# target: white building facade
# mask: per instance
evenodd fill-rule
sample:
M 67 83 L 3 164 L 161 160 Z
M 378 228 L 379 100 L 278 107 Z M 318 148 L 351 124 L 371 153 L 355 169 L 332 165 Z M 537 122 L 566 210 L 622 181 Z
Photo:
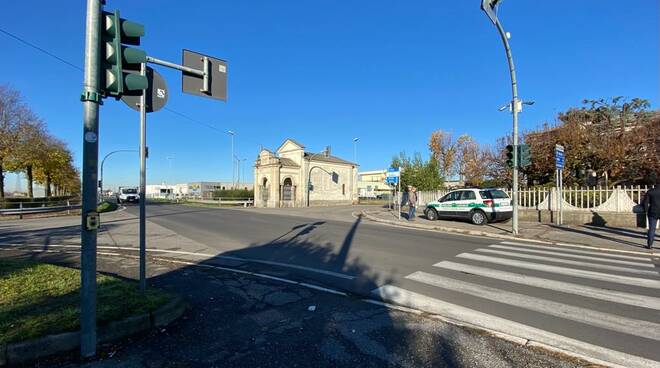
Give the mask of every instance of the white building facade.
M 322 153 L 315 153 L 305 152 L 304 146 L 292 139 L 288 139 L 278 148 L 275 153 L 266 149 L 262 149 L 254 165 L 254 198 L 256 207 L 295 207 L 341 205 L 357 203 L 358 196 L 357 181 L 357 164 L 332 156 L 328 152 Z

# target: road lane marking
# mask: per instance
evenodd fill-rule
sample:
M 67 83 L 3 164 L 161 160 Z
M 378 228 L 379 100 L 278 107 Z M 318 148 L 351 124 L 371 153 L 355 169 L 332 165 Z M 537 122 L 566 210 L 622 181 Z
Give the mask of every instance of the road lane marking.
M 540 254 L 551 255 L 570 258 L 578 259 L 591 260 L 600 262 L 613 263 L 638 267 L 649 268 L 655 268 L 656 266 L 649 260 L 646 262 L 637 262 L 607 258 L 583 255 L 573 254 L 548 250 L 526 249 L 525 248 L 494 244 L 488 247 L 491 248 L 521 252 Z
M 569 276 L 587 278 L 602 281 L 656 289 L 660 289 L 660 281 L 643 278 L 624 276 L 585 270 L 549 265 L 489 256 L 467 253 L 463 253 L 456 256 L 458 258 L 468 259 L 490 263 L 527 269 L 532 270 L 559 274 Z
M 600 360 L 602 364 L 608 366 L 649 368 L 658 366 L 658 362 L 641 357 L 617 351 L 581 341 L 492 315 L 488 314 L 413 292 L 391 285 L 386 285 L 373 290 L 372 293 L 387 301 L 411 308 L 422 310 L 428 313 L 437 314 L 450 319 L 472 325 L 482 329 L 488 329 L 530 340 L 545 344 L 557 349 L 563 350 L 588 357 L 592 360 Z
M 245 258 L 233 256 L 225 256 L 217 254 L 198 253 L 194 252 L 180 251 L 160 249 L 145 249 L 149 253 L 166 253 L 187 255 L 235 261 L 250 263 L 256 263 L 294 269 L 321 274 L 338 278 L 353 280 L 357 277 L 341 273 L 315 268 L 280 262 L 264 260 L 252 258 Z M 77 245 L 47 245 L 49 246 L 39 245 L 14 244 L 10 246 L 25 247 L 29 247 L 46 248 L 51 247 L 74 248 L 81 248 Z M 139 251 L 139 248 L 135 247 L 107 246 L 97 246 L 97 249 L 124 250 Z
M 574 261 L 544 256 L 539 256 L 514 252 L 502 251 L 491 249 L 484 248 L 474 250 L 477 252 L 489 253 L 504 256 L 508 256 L 527 259 L 572 265 L 614 271 L 625 272 L 658 277 L 660 276 L 660 272 L 653 270 L 641 270 L 618 266 L 614 266 L 590 263 L 588 262 Z
M 433 265 L 438 268 L 456 271 L 513 283 L 567 293 L 617 303 L 658 310 L 660 310 L 660 298 L 649 296 L 640 295 L 614 290 L 604 289 L 583 285 L 559 281 L 521 274 L 448 261 L 444 261 Z
M 595 255 L 603 257 L 608 257 L 624 259 L 653 262 L 654 254 L 646 254 L 638 256 L 633 256 L 625 254 L 614 254 L 603 252 L 604 249 L 600 248 L 593 248 L 593 250 L 574 249 L 574 246 L 564 245 L 560 246 L 548 245 L 540 245 L 528 244 L 517 242 L 503 241 L 498 244 L 512 245 L 525 247 L 538 249 L 563 251 L 567 252 L 591 255 Z M 632 253 L 629 251 L 619 251 L 623 253 Z M 578 248 L 591 248 L 586 246 L 582 246 Z M 632 252 L 634 254 L 643 254 L 640 252 Z M 615 252 L 619 250 L 611 250 Z
M 602 312 L 596 310 L 579 307 L 531 296 L 467 282 L 419 271 L 406 276 L 405 278 L 436 287 L 461 293 L 516 307 L 597 327 L 636 336 L 660 341 L 660 324 Z

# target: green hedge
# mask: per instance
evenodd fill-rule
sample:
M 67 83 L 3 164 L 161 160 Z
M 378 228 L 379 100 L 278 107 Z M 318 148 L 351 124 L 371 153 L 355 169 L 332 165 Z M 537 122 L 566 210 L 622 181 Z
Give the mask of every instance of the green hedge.
M 231 189 L 229 190 L 218 190 L 213 192 L 214 199 L 221 198 L 226 199 L 224 198 L 231 199 L 239 199 L 254 198 L 254 190 L 236 189 Z

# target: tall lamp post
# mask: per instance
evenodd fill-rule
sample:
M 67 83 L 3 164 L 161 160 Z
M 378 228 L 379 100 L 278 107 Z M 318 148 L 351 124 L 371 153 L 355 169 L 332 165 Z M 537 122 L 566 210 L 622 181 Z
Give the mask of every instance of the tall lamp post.
M 518 99 L 517 83 L 514 63 L 508 39 L 510 37 L 504 30 L 497 16 L 497 8 L 501 0 L 481 0 L 481 8 L 496 27 L 503 42 L 509 67 L 512 91 L 512 97 L 511 108 L 513 119 L 513 171 L 513 187 L 512 204 L 513 208 L 512 225 L 512 231 L 513 235 L 518 235 L 518 174 L 519 176 L 518 163 L 519 159 L 518 154 L 518 114 L 522 109 L 522 101 Z
M 326 173 L 331 174 L 326 170 L 319 166 L 314 166 L 310 167 L 307 173 L 308 173 L 307 180 L 307 188 L 306 192 L 307 196 L 307 207 L 310 207 L 310 199 L 311 177 L 311 173 L 314 168 L 318 168 L 326 172 Z M 325 147 L 327 148 L 321 152 L 315 154 L 310 156 L 307 160 L 308 160 L 308 165 L 311 165 L 311 160 L 315 157 L 319 155 L 329 155 L 329 147 Z
M 100 176 L 99 185 L 101 198 L 102 198 L 103 192 L 103 186 L 104 168 L 104 164 L 107 158 L 112 155 L 117 153 L 124 152 L 133 152 L 137 153 L 139 151 L 137 150 L 131 150 L 123 149 L 121 150 L 116 150 L 109 153 L 105 155 L 101 162 L 100 172 Z
M 359 140 L 359 138 L 355 137 L 357 138 L 353 138 L 354 152 L 354 163 L 357 163 L 357 143 Z
M 231 153 L 232 173 L 232 187 L 234 186 L 235 180 L 235 169 L 234 162 L 235 158 L 234 151 L 234 140 L 235 132 L 231 130 L 230 130 L 225 133 L 231 136 Z

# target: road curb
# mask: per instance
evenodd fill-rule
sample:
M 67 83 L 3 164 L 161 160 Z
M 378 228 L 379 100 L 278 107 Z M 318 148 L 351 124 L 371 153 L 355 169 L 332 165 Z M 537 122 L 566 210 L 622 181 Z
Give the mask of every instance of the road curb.
M 76 331 L 44 336 L 34 339 L 0 346 L 0 367 L 9 367 L 22 364 L 53 355 L 72 351 L 80 346 L 80 332 Z M 185 311 L 186 305 L 180 297 L 176 296 L 173 300 L 152 312 L 134 316 L 118 321 L 111 322 L 99 331 L 98 343 L 104 343 L 116 341 L 123 338 L 167 325 L 181 316 Z
M 612 249 L 593 246 L 587 244 L 569 243 L 558 241 L 541 240 L 532 238 L 518 236 L 498 234 L 482 231 L 461 229 L 442 226 L 423 225 L 413 224 L 404 224 L 398 221 L 382 219 L 365 211 L 361 211 L 361 215 L 372 221 L 406 229 L 412 229 L 453 233 L 472 236 L 496 238 L 497 239 L 530 242 L 547 245 L 575 247 L 600 250 L 605 251 L 629 254 L 633 254 L 657 257 L 658 253 L 655 249 L 648 253 L 646 252 Z

